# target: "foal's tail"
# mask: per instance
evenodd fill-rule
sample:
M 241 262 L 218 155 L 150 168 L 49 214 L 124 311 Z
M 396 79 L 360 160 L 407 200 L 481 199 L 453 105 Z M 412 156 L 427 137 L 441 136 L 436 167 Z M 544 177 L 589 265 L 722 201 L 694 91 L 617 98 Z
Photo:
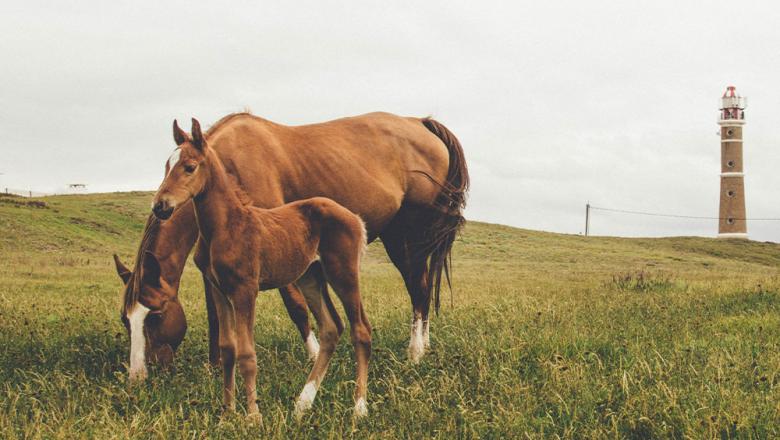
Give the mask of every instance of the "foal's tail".
M 446 181 L 441 185 L 441 191 L 434 203 L 434 211 L 432 220 L 425 232 L 426 244 L 425 248 L 429 255 L 427 260 L 428 268 L 428 294 L 433 293 L 436 314 L 439 310 L 441 283 L 443 273 L 451 292 L 451 253 L 453 244 L 465 221 L 463 214 L 470 182 L 463 150 L 460 143 L 453 133 L 442 124 L 431 118 L 423 118 L 422 122 L 426 128 L 438 137 L 448 149 L 449 155 L 449 165 Z

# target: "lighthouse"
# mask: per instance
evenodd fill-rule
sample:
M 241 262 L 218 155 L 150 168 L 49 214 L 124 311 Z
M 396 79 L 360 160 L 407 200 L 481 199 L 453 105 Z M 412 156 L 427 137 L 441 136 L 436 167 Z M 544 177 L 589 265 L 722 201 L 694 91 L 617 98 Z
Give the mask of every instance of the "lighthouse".
M 720 203 L 719 213 L 718 238 L 740 238 L 747 239 L 743 158 L 743 128 L 745 124 L 745 116 L 746 98 L 739 96 L 734 86 L 728 86 L 721 99 L 719 120 L 721 143 Z

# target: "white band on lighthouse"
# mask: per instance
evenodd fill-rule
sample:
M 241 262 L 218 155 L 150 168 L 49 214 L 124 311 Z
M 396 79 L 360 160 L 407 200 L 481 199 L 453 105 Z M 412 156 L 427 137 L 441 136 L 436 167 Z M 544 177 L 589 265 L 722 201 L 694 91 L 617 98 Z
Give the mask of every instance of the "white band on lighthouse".
M 741 172 L 724 172 L 719 175 L 722 177 L 743 177 L 745 173 Z
M 719 233 L 717 238 L 747 238 L 749 234 L 745 233 Z

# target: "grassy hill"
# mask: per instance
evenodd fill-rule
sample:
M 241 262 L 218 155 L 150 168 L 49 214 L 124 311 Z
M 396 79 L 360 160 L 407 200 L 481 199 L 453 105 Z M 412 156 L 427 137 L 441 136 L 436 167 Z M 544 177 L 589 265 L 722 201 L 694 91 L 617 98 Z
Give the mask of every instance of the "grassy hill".
M 371 245 L 363 270 L 362 288 L 374 332 L 374 355 L 370 372 L 368 420 L 355 424 L 351 420 L 353 364 L 348 336 L 343 338 L 311 415 L 298 425 L 290 414 L 309 368 L 302 345 L 275 292 L 260 294 L 256 332 L 259 367 L 258 386 L 263 426 L 248 425 L 239 414 L 221 415 L 221 376 L 208 369 L 205 309 L 199 274 L 191 263 L 185 271 L 181 294 L 190 327 L 173 372 L 154 372 L 145 387 L 127 389 L 125 367 L 129 342 L 119 320 L 120 285 L 109 256 L 116 251 L 128 262 L 134 256 L 151 196 L 148 192 L 46 197 L 38 204 L 22 198 L 0 197 L 0 434 L 4 438 L 49 437 L 177 437 L 200 438 L 242 436 L 339 438 L 344 435 L 360 437 L 634 437 L 779 437 L 780 429 L 780 248 L 777 244 L 697 238 L 625 239 L 552 234 L 470 221 L 455 248 L 453 295 L 444 294 L 441 315 L 432 322 L 432 350 L 419 366 L 410 365 L 405 358 L 410 312 L 409 299 L 397 274 L 378 243 Z

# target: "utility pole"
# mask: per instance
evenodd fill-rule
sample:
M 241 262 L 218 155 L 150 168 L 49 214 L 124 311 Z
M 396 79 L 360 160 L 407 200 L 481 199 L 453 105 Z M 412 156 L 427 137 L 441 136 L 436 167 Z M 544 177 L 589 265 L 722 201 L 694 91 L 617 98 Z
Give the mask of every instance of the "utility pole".
M 586 204 L 585 223 L 585 236 L 589 236 L 589 217 L 590 207 L 589 200 Z

